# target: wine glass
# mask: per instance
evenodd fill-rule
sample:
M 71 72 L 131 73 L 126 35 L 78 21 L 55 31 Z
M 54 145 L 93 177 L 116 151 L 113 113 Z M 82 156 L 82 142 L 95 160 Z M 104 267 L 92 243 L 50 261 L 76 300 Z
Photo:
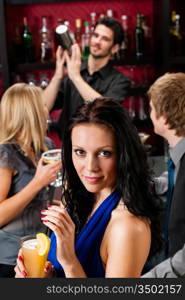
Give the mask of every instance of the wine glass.
M 42 154 L 44 164 L 55 163 L 53 162 L 61 161 L 61 149 L 54 149 L 46 151 Z M 62 175 L 60 171 L 59 171 L 57 175 L 57 176 L 56 180 L 50 183 L 50 185 L 56 187 L 60 187 L 62 184 Z

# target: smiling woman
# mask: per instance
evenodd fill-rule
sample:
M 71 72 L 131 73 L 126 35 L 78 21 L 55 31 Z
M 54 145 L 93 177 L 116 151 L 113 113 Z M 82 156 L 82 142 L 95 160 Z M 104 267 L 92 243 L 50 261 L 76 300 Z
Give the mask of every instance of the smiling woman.
M 72 156 L 74 166 L 76 170 L 81 181 L 84 185 L 87 190 L 92 193 L 98 193 L 102 200 L 106 198 L 113 190 L 116 180 L 116 148 L 114 136 L 112 132 L 107 130 L 107 129 L 103 124 L 102 126 L 94 124 L 84 123 L 85 124 L 80 124 L 74 127 L 72 131 L 72 147 L 73 151 Z M 92 137 L 87 144 L 87 141 L 90 135 Z
M 43 212 L 43 223 L 52 230 L 49 258 L 59 277 L 140 277 L 144 265 L 148 258 L 160 248 L 159 211 L 158 201 L 152 191 L 152 184 L 147 163 L 146 154 L 136 131 L 123 107 L 113 100 L 105 98 L 99 98 L 93 101 L 84 103 L 73 116 L 65 132 L 62 155 L 63 163 L 63 206 L 52 206 Z M 45 276 L 50 276 L 52 272 L 48 271 Z

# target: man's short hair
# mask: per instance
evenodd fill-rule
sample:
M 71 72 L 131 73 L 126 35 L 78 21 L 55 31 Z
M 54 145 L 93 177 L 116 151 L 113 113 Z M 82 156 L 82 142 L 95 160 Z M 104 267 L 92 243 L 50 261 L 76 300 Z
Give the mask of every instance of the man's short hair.
M 115 19 L 114 18 L 105 16 L 105 17 L 99 19 L 96 23 L 95 27 L 95 29 L 97 25 L 104 25 L 112 30 L 114 35 L 114 45 L 117 44 L 121 45 L 123 40 L 124 40 L 124 32 L 121 24 Z
M 164 116 L 169 127 L 169 129 L 175 129 L 177 136 L 185 136 L 185 73 L 166 73 L 166 74 L 158 78 L 150 88 L 147 94 L 148 94 L 149 98 L 153 105 L 156 111 L 156 117 Z

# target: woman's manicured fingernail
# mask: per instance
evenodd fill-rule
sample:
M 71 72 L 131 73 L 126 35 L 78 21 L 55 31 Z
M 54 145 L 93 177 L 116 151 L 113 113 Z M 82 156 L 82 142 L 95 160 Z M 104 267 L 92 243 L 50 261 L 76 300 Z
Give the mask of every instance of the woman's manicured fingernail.
M 46 266 L 45 269 L 46 272 L 48 272 L 50 268 L 49 266 Z
M 21 261 L 23 261 L 23 257 L 20 255 L 19 254 L 18 259 Z
M 22 272 L 22 273 L 25 278 L 27 276 L 27 272 L 25 271 Z

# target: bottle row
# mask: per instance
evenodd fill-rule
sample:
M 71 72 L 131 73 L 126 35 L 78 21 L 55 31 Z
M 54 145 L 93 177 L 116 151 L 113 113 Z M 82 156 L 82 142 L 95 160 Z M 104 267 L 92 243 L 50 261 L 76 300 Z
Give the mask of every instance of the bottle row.
M 37 30 L 37 34 L 33 34 L 28 22 L 28 17 L 23 17 L 23 24 L 15 24 L 11 47 L 11 56 L 14 63 L 28 63 L 36 61 L 46 62 L 54 60 L 56 49 L 59 43 L 59 39 L 56 30 L 57 27 L 63 24 L 66 25 L 70 33 L 72 40 L 78 43 L 81 49 L 83 59 L 87 59 L 89 54 L 89 43 L 91 35 L 94 29 L 95 24 L 98 19 L 104 17 L 104 14 L 98 15 L 94 12 L 92 12 L 87 20 L 83 21 L 79 18 L 74 20 L 74 24 L 70 24 L 70 22 L 61 18 L 58 19 L 55 28 L 51 28 L 49 25 L 49 16 L 45 16 L 41 17 L 41 22 L 40 29 Z M 150 26 L 148 25 L 146 16 L 138 13 L 135 17 L 133 29 L 133 21 L 130 15 L 122 15 L 120 22 L 122 25 L 124 32 L 124 39 L 119 52 L 114 59 L 121 60 L 125 59 L 125 57 L 134 56 L 140 58 L 148 54 L 148 50 L 151 49 L 152 41 L 152 35 Z M 113 11 L 109 9 L 106 13 L 107 16 L 114 17 Z

